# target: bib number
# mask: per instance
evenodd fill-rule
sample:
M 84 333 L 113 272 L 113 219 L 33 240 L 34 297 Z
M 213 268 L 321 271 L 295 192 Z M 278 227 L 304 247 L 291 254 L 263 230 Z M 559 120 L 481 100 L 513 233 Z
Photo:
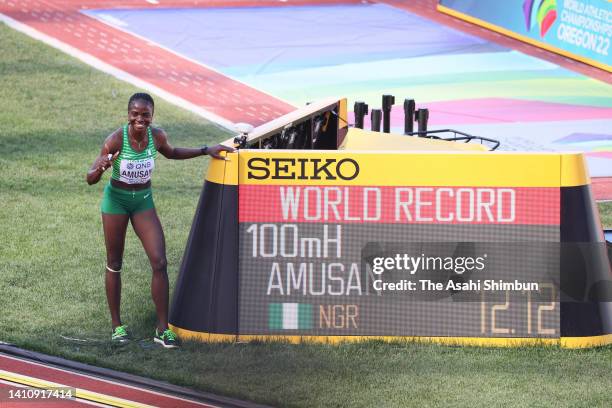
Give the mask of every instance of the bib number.
M 154 160 L 151 157 L 143 160 L 122 160 L 120 164 L 120 181 L 129 184 L 144 184 L 150 180 L 155 164 Z

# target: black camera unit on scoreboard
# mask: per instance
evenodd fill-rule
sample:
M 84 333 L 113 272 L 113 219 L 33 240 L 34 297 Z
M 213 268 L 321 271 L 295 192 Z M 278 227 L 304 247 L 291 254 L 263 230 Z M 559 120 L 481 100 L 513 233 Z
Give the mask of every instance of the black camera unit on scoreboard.
M 346 134 L 348 125 L 346 111 L 346 100 L 330 99 L 312 103 L 303 108 L 287 114 L 254 129 L 247 134 L 243 133 L 233 140 L 236 147 L 252 149 L 286 149 L 309 150 L 313 149 L 326 150 L 333 150 L 337 148 Z
M 357 101 L 354 105 L 355 127 L 361 129 L 363 129 L 364 123 L 364 118 L 368 113 L 368 104 L 365 104 L 367 103 L 361 101 Z
M 302 150 L 336 150 L 342 145 L 349 128 L 346 100 L 333 98 L 312 103 L 260 126 L 246 130 L 246 124 L 238 124 L 240 134 L 233 139 L 234 147 L 251 149 Z M 499 141 L 481 136 L 477 136 L 453 129 L 428 130 L 429 112 L 427 108 L 416 109 L 415 99 L 404 99 L 404 135 L 464 143 L 476 142 L 485 145 L 491 151 L 499 148 Z M 371 131 L 389 133 L 391 128 L 391 111 L 396 98 L 392 95 L 382 95 L 382 108 L 370 109 Z M 358 101 L 354 103 L 355 128 L 363 129 L 365 117 L 368 113 L 369 108 L 366 103 Z M 414 122 L 417 122 L 417 132 L 414 131 Z M 445 136 L 448 132 L 452 136 Z
M 428 130 L 428 125 L 430 113 L 428 108 L 424 108 L 416 109 L 416 104 L 414 99 L 405 98 L 403 106 L 404 112 L 404 135 L 421 137 L 448 141 L 469 143 L 474 141 L 482 144 L 486 143 L 488 148 L 492 151 L 497 149 L 500 145 L 499 141 L 489 138 L 481 136 L 477 136 L 453 129 L 446 129 Z M 389 134 L 391 108 L 396 99 L 390 95 L 383 95 L 382 99 L 383 109 L 385 115 L 384 122 L 384 132 Z M 373 124 L 372 130 L 376 131 L 380 131 L 380 125 L 376 129 Z M 414 122 L 417 122 L 417 132 L 414 131 Z M 449 133 L 453 135 L 450 137 L 444 137 L 443 135 Z

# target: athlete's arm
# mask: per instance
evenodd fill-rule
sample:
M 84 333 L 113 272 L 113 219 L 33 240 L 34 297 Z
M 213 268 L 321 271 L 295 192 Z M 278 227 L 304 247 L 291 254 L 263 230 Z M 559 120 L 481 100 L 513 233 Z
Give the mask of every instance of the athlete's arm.
M 111 167 L 114 160 L 116 159 L 120 152 L 121 145 L 118 136 L 120 131 L 115 131 L 106 138 L 99 155 L 95 160 L 92 165 L 86 176 L 86 180 L 89 185 L 96 184 L 100 179 L 105 170 Z
M 213 157 L 219 159 L 225 159 L 220 153 L 221 151 L 232 152 L 236 149 L 222 145 L 218 145 L 205 148 L 190 148 L 174 147 L 169 143 L 167 135 L 162 129 L 152 129 L 157 149 L 165 158 L 179 160 L 188 159 L 208 154 Z

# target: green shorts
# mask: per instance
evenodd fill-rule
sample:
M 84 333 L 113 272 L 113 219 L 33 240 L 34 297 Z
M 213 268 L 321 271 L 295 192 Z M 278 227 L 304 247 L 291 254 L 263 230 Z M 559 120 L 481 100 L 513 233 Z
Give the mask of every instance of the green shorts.
M 139 190 L 127 190 L 107 184 L 104 189 L 103 197 L 101 205 L 101 212 L 108 214 L 125 214 L 129 215 L 151 209 L 155 208 L 152 195 L 152 189 L 150 188 Z

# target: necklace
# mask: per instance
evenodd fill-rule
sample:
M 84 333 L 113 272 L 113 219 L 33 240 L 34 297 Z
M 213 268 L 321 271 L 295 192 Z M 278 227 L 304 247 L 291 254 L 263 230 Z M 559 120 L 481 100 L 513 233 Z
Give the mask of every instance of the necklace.
M 145 134 L 145 138 L 142 139 L 144 140 L 138 141 L 134 135 L 132 135 L 132 139 L 137 145 L 137 149 L 141 150 L 145 145 L 145 141 L 146 143 L 148 140 L 146 137 L 146 132 Z

